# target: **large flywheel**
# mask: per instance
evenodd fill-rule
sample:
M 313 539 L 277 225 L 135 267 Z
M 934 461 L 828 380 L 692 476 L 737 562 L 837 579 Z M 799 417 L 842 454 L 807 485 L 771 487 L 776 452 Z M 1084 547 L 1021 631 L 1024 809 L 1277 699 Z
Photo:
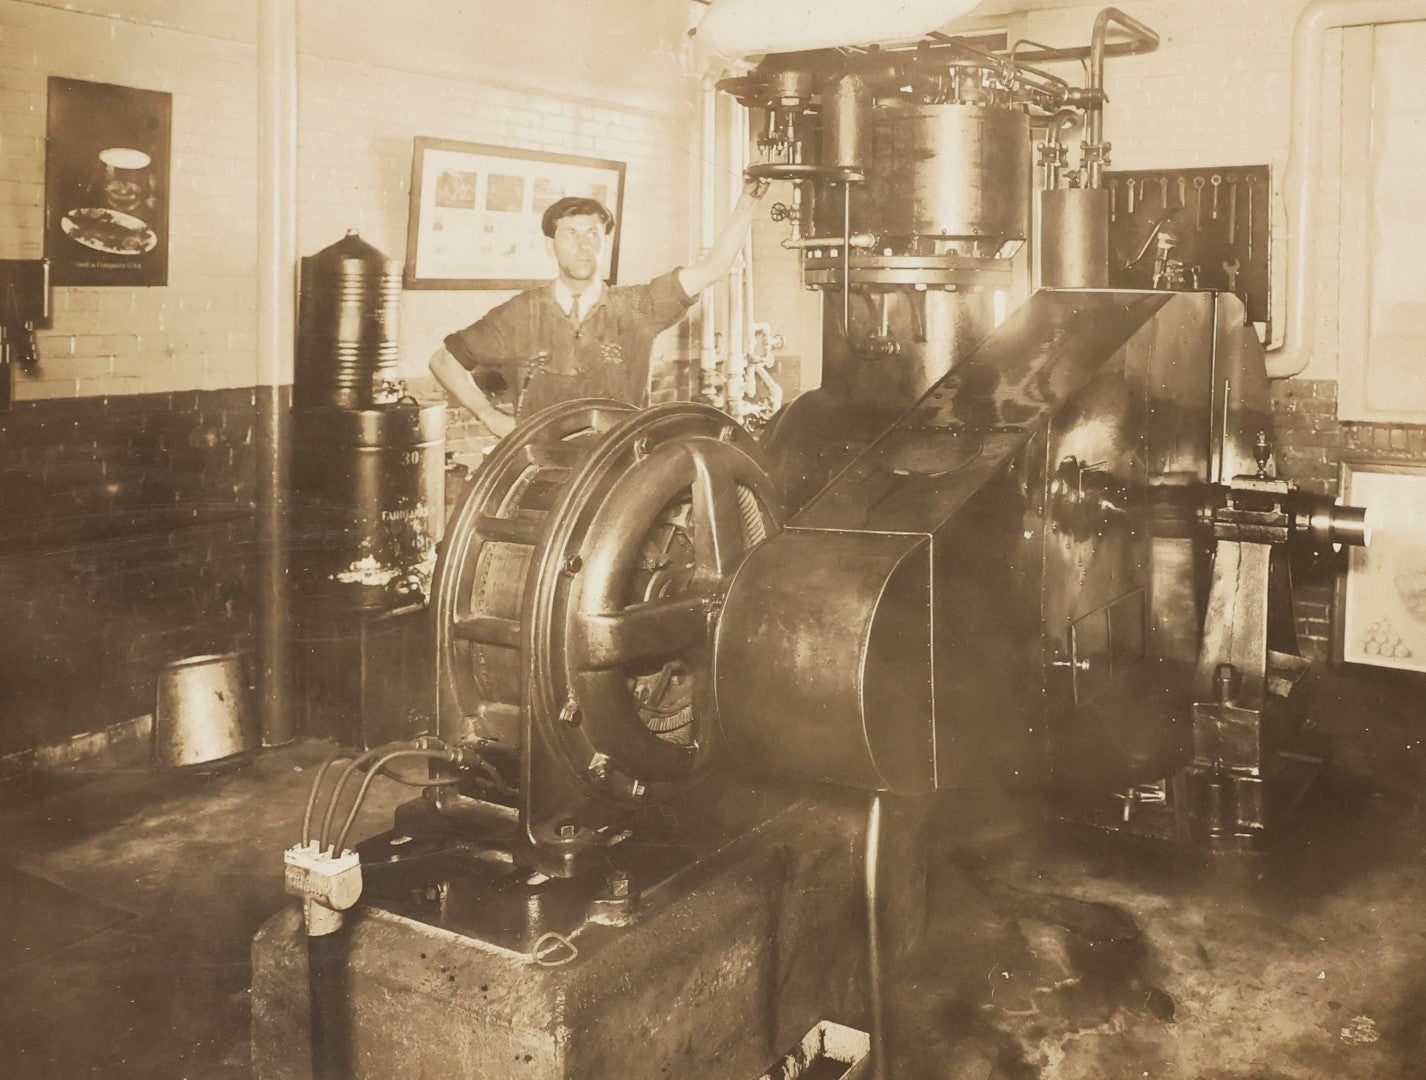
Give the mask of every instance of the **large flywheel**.
M 493 451 L 451 522 L 437 572 L 436 595 L 442 739 L 478 750 L 482 762 L 462 778 L 463 795 L 517 807 L 535 845 L 588 843 L 620 810 L 678 790 L 714 757 L 717 727 L 710 669 L 712 633 L 728 582 L 747 553 L 780 528 L 780 510 L 751 435 L 723 413 L 702 404 L 676 403 L 640 411 L 609 401 L 579 401 L 556 406 L 524 422 Z

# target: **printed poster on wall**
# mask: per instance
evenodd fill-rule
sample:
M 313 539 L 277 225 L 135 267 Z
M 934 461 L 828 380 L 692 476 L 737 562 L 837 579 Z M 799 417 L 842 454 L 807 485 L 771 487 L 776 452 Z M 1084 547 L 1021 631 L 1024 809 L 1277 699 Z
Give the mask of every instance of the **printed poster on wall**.
M 415 138 L 404 286 L 419 289 L 525 289 L 550 281 L 556 270 L 541 229 L 542 214 L 551 204 L 566 196 L 591 197 L 611 211 L 617 224 L 601 252 L 600 276 L 610 284 L 616 284 L 625 165 L 621 162 L 423 137 Z
M 48 80 L 45 228 L 45 254 L 50 260 L 53 285 L 150 286 L 167 284 L 171 94 L 55 77 Z

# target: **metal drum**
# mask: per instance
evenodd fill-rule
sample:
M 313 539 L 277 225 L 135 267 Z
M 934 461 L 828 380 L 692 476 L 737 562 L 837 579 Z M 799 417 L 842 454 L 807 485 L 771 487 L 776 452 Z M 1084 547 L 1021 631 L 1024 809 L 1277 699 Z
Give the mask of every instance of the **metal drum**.
M 344 239 L 301 261 L 298 338 L 293 391 L 295 408 L 330 406 L 354 410 L 396 401 L 400 395 L 398 341 L 399 302 L 401 289 L 401 263 L 386 259 L 382 252 L 361 239 L 355 230 L 349 230 Z
M 194 766 L 223 760 L 257 749 L 259 739 L 239 653 L 193 656 L 166 665 L 159 675 L 154 720 L 154 758 L 161 764 L 169 766 Z
M 953 254 L 982 258 L 1010 258 L 1026 239 L 1030 194 L 1031 142 L 1028 116 L 1019 110 L 995 106 L 950 104 L 876 110 L 872 130 L 873 153 L 865 184 L 851 184 L 853 232 L 873 234 L 896 254 Z M 840 236 L 843 228 L 842 185 L 817 185 L 811 235 Z
M 308 601 L 331 607 L 373 610 L 426 600 L 444 520 L 444 444 L 445 406 L 404 403 L 384 408 L 360 410 L 298 409 L 293 413 L 292 516 L 292 568 L 294 588 Z
M 1064 188 L 1040 192 L 1040 242 L 1038 246 L 1040 285 L 1045 288 L 1107 288 L 1109 284 L 1109 195 L 1108 189 Z
M 1029 195 L 1030 159 L 1029 119 L 1024 112 L 1007 108 L 963 105 L 940 105 L 887 111 L 876 127 L 877 167 L 870 179 L 881 217 L 879 233 L 956 241 L 959 255 L 1007 258 L 1025 240 Z

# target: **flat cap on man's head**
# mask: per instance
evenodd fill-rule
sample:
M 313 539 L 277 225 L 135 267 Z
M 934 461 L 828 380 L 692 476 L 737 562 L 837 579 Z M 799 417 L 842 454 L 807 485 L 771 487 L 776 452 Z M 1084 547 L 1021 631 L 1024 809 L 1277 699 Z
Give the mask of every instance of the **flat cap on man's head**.
M 542 215 L 542 232 L 547 237 L 553 238 L 557 221 L 567 217 L 585 215 L 598 216 L 601 220 L 606 234 L 612 233 L 614 226 L 614 218 L 611 212 L 596 199 L 585 197 L 564 197 L 551 204 Z

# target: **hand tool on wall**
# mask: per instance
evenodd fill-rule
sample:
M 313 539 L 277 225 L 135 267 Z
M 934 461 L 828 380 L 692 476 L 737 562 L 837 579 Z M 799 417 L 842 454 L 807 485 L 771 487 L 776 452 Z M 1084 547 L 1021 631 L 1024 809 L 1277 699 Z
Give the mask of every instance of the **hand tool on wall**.
M 1110 179 L 1109 183 L 1110 199 L 1110 210 L 1111 222 L 1117 221 L 1117 201 L 1118 181 L 1114 179 Z
M 1237 195 L 1238 179 L 1236 174 L 1227 174 L 1226 181 L 1229 187 L 1228 218 L 1228 229 L 1227 238 L 1230 246 L 1236 243 Z
M 1237 294 L 1237 280 L 1241 265 L 1240 261 L 1236 257 L 1230 262 L 1225 260 L 1221 265 L 1227 276 L 1228 291 Z
M 1135 212 L 1135 191 L 1136 183 L 1135 179 L 1131 177 L 1126 180 L 1127 198 L 1127 208 L 1126 212 L 1132 216 Z
M 1202 192 L 1206 182 L 1204 176 L 1194 176 L 1193 183 L 1196 195 L 1196 228 L 1201 230 L 1202 226 Z
M 1188 180 L 1186 175 L 1180 174 L 1177 179 L 1178 195 L 1179 206 L 1186 209 L 1187 188 Z
M 1222 177 L 1218 174 L 1213 174 L 1210 179 L 1213 191 L 1211 217 L 1217 221 L 1219 214 L 1219 188 L 1222 182 Z
M 1164 212 L 1168 210 L 1168 179 L 1164 176 L 1160 176 L 1157 181 L 1160 189 L 1161 208 Z

